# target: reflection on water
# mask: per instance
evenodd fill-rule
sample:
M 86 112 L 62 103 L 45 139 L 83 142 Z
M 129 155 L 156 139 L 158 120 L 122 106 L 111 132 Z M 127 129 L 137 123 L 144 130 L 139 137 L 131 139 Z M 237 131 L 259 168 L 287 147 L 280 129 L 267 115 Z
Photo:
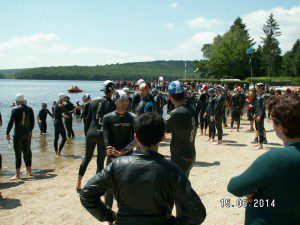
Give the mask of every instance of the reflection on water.
M 92 98 L 104 95 L 100 90 L 103 82 L 95 81 L 49 81 L 27 80 L 0 80 L 0 109 L 3 120 L 3 125 L 0 129 L 0 150 L 3 160 L 2 169 L 3 171 L 2 176 L 11 176 L 14 174 L 15 166 L 15 161 L 13 145 L 8 143 L 5 136 L 8 121 L 10 117 L 11 110 L 10 106 L 14 101 L 14 96 L 18 93 L 23 93 L 28 101 L 28 105 L 34 109 L 35 119 L 41 107 L 41 103 L 44 102 L 48 103 L 48 108 L 51 112 L 51 107 L 54 100 L 56 100 L 59 93 L 67 93 L 67 89 L 75 85 L 84 90 L 84 92 L 79 94 L 70 94 L 71 100 L 74 104 L 78 99 L 82 104 L 81 99 L 84 93 L 89 93 Z M 47 120 L 48 127 L 46 135 L 41 136 L 40 133 L 37 122 L 37 120 L 33 131 L 32 144 L 31 146 L 33 155 L 32 162 L 33 168 L 33 172 L 48 169 L 57 169 L 62 168 L 65 162 L 71 162 L 75 160 L 81 160 L 85 150 L 85 139 L 83 131 L 83 123 L 75 119 L 73 121 L 73 129 L 75 133 L 75 139 L 67 141 L 63 150 L 61 158 L 56 158 L 53 144 L 54 140 L 54 127 L 52 118 L 48 115 Z M 22 169 L 25 167 L 24 162 L 22 162 Z M 10 134 L 13 135 L 13 129 Z

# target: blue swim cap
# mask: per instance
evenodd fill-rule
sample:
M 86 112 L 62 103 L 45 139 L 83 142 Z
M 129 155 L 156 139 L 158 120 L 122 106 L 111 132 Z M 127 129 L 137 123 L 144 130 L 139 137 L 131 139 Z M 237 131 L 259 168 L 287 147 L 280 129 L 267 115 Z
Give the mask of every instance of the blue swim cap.
M 183 93 L 185 92 L 183 84 L 178 81 L 173 81 L 173 83 L 172 81 L 168 87 L 168 93 L 172 95 L 179 94 L 179 93 Z

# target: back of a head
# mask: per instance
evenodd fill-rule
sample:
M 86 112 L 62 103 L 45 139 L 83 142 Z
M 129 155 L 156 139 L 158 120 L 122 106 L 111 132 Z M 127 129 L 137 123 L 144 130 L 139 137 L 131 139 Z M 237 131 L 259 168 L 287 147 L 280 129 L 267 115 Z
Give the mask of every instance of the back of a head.
M 141 144 L 147 147 L 149 147 L 153 146 L 157 144 L 161 141 L 164 136 L 165 127 L 165 123 L 162 117 L 159 115 L 155 113 L 145 113 L 140 116 L 136 118 L 134 126 L 135 133 Z
M 276 125 L 280 124 L 286 129 L 285 136 L 292 139 L 300 137 L 300 128 L 299 130 L 300 124 L 300 97 L 295 95 L 291 95 L 286 97 L 278 96 L 274 96 L 270 101 L 268 105 L 268 109 L 273 120 Z

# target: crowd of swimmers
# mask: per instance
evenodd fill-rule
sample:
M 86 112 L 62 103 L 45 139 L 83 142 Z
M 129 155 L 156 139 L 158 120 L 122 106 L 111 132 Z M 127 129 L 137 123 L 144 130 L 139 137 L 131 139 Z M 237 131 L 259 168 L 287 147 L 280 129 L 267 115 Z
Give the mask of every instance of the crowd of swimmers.
M 300 198 L 297 194 L 300 189 L 300 101 L 298 93 L 288 93 L 283 96 L 278 91 L 275 96 L 267 97 L 264 83 L 249 86 L 250 93 L 246 95 L 246 87 L 235 86 L 233 94 L 226 85 L 212 84 L 197 84 L 196 86 L 175 81 L 167 83 L 160 78 L 157 82 L 147 84 L 142 78 L 133 84 L 128 82 L 115 82 L 108 80 L 103 83 L 104 96 L 92 99 L 88 93 L 82 97 L 83 105 L 78 102 L 74 105 L 67 94 L 60 93 L 52 108 L 52 113 L 47 108 L 47 104 L 43 103 L 38 115 L 38 123 L 42 135 L 47 134 L 47 114 L 54 118 L 54 150 L 57 157 L 61 156 L 67 138 L 75 138 L 72 126 L 74 113 L 83 121 L 85 140 L 85 155 L 79 168 L 76 187 L 82 204 L 90 214 L 100 221 L 106 221 L 110 223 L 137 225 L 200 224 L 206 219 L 206 209 L 199 196 L 193 189 L 188 177 L 196 161 L 195 137 L 200 126 L 198 135 L 208 135 L 207 141 L 214 142 L 217 136 L 216 145 L 222 145 L 223 128 L 227 126 L 227 118 L 230 110 L 231 118 L 230 129 L 236 128 L 239 133 L 241 117 L 246 105 L 250 131 L 256 129 L 255 142 L 260 150 L 267 141 L 264 123 L 267 116 L 272 123 L 276 134 L 283 142 L 284 147 L 273 149 L 263 154 L 242 174 L 231 179 L 227 187 L 229 192 L 239 197 L 246 196 L 247 202 L 245 224 L 300 224 Z M 33 109 L 27 105 L 23 94 L 17 94 L 16 105 L 12 110 L 6 133 L 7 141 L 11 139 L 10 132 L 14 125 L 13 139 L 16 162 L 16 174 L 11 179 L 20 179 L 21 158 L 22 154 L 24 159 L 28 176 L 34 176 L 31 171 L 32 158 L 31 149 L 31 139 L 35 121 Z M 82 189 L 82 179 L 93 156 L 95 148 L 97 149 L 97 165 L 96 174 Z M 170 151 L 171 161 L 167 160 L 159 152 L 159 143 L 165 139 L 165 133 L 171 133 Z M 118 204 L 118 212 L 112 211 L 114 197 Z M 163 119 L 164 105 L 167 105 L 168 115 Z M 176 216 L 171 215 L 175 203 Z M 161 92 L 166 90 L 167 98 Z M 104 202 L 99 198 L 104 195 Z M 133 96 L 130 90 L 134 90 Z

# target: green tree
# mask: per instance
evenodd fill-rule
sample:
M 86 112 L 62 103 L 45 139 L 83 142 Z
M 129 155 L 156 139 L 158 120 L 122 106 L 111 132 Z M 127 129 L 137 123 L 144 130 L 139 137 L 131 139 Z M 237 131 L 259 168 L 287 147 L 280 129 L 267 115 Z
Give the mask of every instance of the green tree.
M 270 14 L 270 15 L 265 25 L 263 25 L 263 31 L 266 37 L 262 37 L 262 43 L 263 41 L 262 50 L 262 61 L 263 65 L 262 68 L 267 76 L 278 76 L 281 68 L 282 59 L 281 54 L 281 50 L 279 46 L 279 43 L 277 39 L 281 34 L 279 25 L 275 19 L 273 14 Z

